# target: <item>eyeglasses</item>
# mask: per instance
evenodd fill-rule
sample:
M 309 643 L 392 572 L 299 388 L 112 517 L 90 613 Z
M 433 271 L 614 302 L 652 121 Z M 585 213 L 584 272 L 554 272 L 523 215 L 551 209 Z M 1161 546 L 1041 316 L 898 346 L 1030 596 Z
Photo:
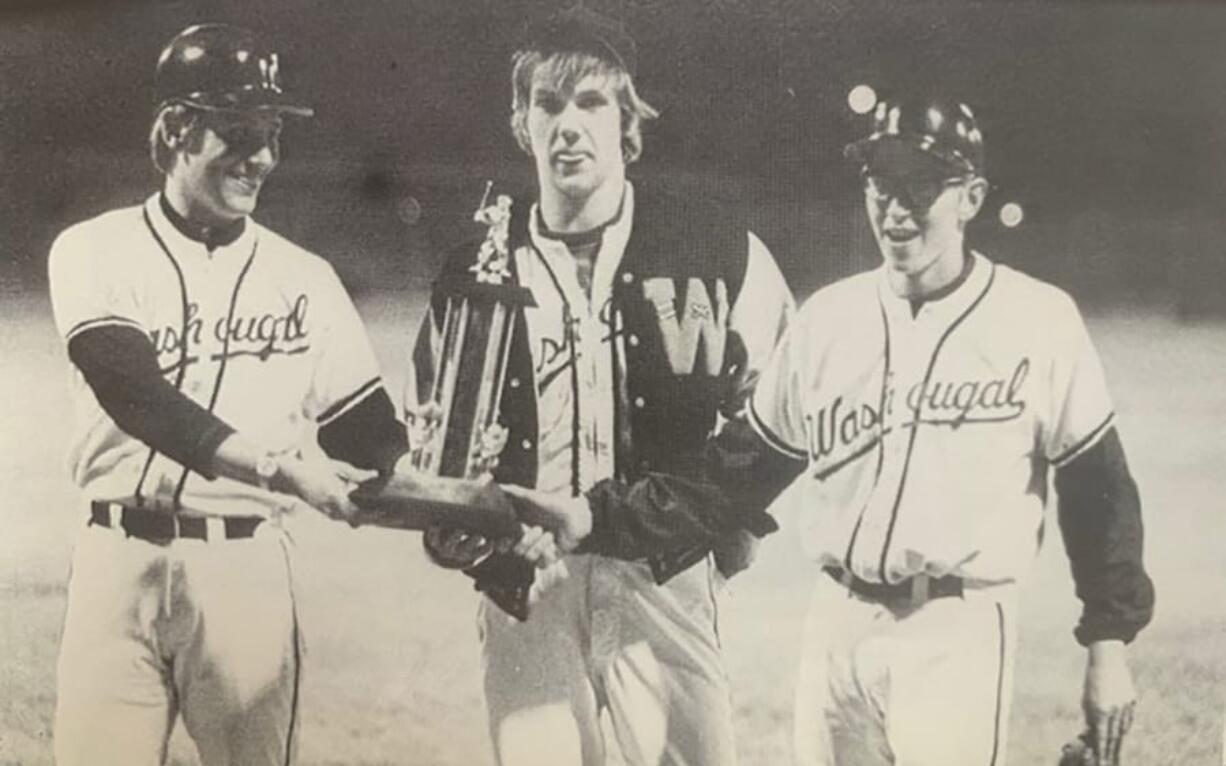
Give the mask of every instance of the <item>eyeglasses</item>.
M 895 177 L 865 173 L 863 176 L 865 189 L 869 197 L 879 204 L 888 204 L 889 199 L 894 199 L 903 207 L 913 212 L 926 212 L 947 188 L 965 183 L 970 180 L 970 176 L 962 176 L 946 178 L 918 176 Z
M 272 119 L 251 120 L 237 119 L 211 115 L 205 124 L 233 150 L 241 153 L 242 151 L 254 152 L 266 145 L 276 147 L 279 141 L 282 125 L 280 118 Z

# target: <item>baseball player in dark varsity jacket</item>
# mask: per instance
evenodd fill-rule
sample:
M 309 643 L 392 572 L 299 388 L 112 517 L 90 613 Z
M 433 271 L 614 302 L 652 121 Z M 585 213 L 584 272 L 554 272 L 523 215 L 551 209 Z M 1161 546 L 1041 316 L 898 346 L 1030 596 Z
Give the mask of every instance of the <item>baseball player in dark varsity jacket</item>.
M 1101 764 L 1116 764 L 1136 701 L 1125 647 L 1152 617 L 1153 590 L 1142 564 L 1142 528 L 1138 494 L 1127 466 L 1102 368 L 1079 312 L 1067 294 L 965 247 L 964 227 L 978 213 L 986 192 L 983 139 L 967 106 L 939 99 L 879 103 L 870 135 L 847 149 L 862 174 L 866 208 L 883 260 L 881 267 L 823 288 L 805 303 L 763 373 L 749 402 L 747 427 L 734 420 L 707 448 L 709 482 L 727 485 L 726 502 L 695 504 L 682 497 L 627 493 L 587 505 L 540 498 L 521 504 L 524 516 L 553 530 L 559 545 L 630 558 L 710 541 L 734 527 L 770 531 L 771 514 L 796 513 L 807 552 L 823 567 L 810 608 L 796 696 L 795 733 L 798 762 L 828 766 L 1004 764 L 1016 637 L 1016 593 L 1039 544 L 1050 477 L 1058 494 L 1058 516 L 1083 612 L 1074 637 L 1088 649 L 1083 701 L 1091 743 Z
M 625 167 L 641 153 L 641 123 L 655 114 L 634 89 L 634 46 L 614 22 L 582 9 L 551 19 L 514 59 L 512 128 L 521 146 L 535 161 L 539 198 L 512 202 L 508 267 L 515 282 L 530 288 L 535 300 L 515 331 L 501 413 L 510 434 L 495 477 L 517 495 L 608 505 L 631 493 L 646 493 L 663 502 L 676 487 L 701 494 L 694 502 L 714 504 L 717 491 L 700 479 L 704 444 L 726 414 L 737 411 L 746 383 L 763 364 L 792 310 L 791 296 L 767 248 L 726 210 L 626 180 Z M 540 582 L 550 582 L 523 621 L 502 611 L 525 586 L 521 558 L 492 552 L 487 542 L 441 531 L 425 537 L 436 561 L 468 570 L 484 594 L 480 615 L 485 694 L 494 749 L 500 764 L 604 764 L 607 746 L 615 746 L 627 764 L 713 766 L 734 762 L 731 706 L 716 633 L 717 564 L 729 572 L 743 564 L 751 536 L 736 530 L 627 560 L 575 552 L 540 572 Z M 426 402 L 439 345 L 440 306 L 436 305 L 419 338 L 407 410 Z M 478 244 L 459 247 L 447 268 L 465 270 L 473 263 Z M 607 714 L 616 743 L 606 743 L 601 732 L 601 714 Z
M 347 493 L 367 469 L 389 469 L 407 446 L 359 316 L 330 265 L 250 219 L 263 184 L 278 162 L 282 118 L 312 113 L 282 89 L 278 56 L 246 31 L 223 25 L 201 25 L 184 30 L 167 45 L 158 61 L 150 148 L 165 185 L 143 204 L 108 212 L 68 228 L 53 244 L 49 265 L 52 305 L 74 369 L 73 393 L 77 425 L 68 462 L 87 502 L 88 524 L 75 547 L 58 668 L 55 741 L 58 764 L 153 766 L 164 762 L 170 729 L 179 714 L 207 766 L 291 763 L 297 726 L 301 644 L 282 512 L 300 500 L 337 519 L 354 513 Z M 299 455 L 314 432 L 327 458 Z

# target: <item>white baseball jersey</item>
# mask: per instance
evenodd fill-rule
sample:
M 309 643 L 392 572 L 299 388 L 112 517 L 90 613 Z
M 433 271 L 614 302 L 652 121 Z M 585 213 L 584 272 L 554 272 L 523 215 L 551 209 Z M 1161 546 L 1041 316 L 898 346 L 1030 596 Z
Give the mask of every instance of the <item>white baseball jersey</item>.
M 916 573 L 961 575 L 969 587 L 1016 581 L 1028 567 L 1037 548 L 1049 466 L 1059 466 L 1093 445 L 1112 423 L 1113 413 L 1100 363 L 1074 302 L 1058 289 L 974 253 L 974 266 L 966 281 L 946 297 L 925 303 L 913 317 L 910 303 L 892 293 L 883 268 L 844 280 L 819 291 L 802 308 L 762 377 L 750 404 L 750 420 L 765 439 L 781 451 L 807 461 L 807 469 L 771 507 L 776 516 L 792 507 L 800 514 L 806 550 L 823 564 L 843 565 L 865 580 L 896 582 Z
M 289 452 L 307 444 L 315 428 L 339 416 L 381 387 L 376 360 L 357 312 L 330 264 L 250 219 L 238 239 L 211 251 L 180 233 L 165 216 L 155 194 L 144 205 L 112 211 L 69 228 L 53 244 L 49 266 L 52 301 L 58 328 L 67 341 L 83 330 L 108 325 L 126 325 L 146 332 L 155 347 L 161 371 L 180 391 L 271 452 Z M 77 424 L 69 455 L 71 474 L 90 500 L 124 501 L 143 496 L 146 507 L 171 508 L 207 515 L 265 515 L 287 498 L 224 477 L 208 482 L 120 430 L 101 407 L 80 372 L 74 369 L 73 395 Z

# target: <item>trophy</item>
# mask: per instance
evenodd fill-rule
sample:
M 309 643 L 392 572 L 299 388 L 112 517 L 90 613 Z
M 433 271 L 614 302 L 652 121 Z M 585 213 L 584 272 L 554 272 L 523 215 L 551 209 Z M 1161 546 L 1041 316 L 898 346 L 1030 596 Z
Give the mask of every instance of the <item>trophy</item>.
M 491 474 L 506 443 L 507 431 L 499 422 L 499 409 L 515 322 L 524 307 L 536 305 L 530 290 L 510 283 L 508 239 L 511 198 L 500 194 L 492 205 L 486 205 L 492 184 L 488 183 L 474 219 L 488 227 L 474 264 L 465 273 L 443 276 L 435 285 L 435 293 L 445 301 L 439 353 L 429 400 L 416 412 L 407 413 L 410 471 L 383 476 L 362 485 L 350 496 L 361 511 L 356 522 L 420 530 L 439 526 L 456 528 L 493 538 L 518 535 L 520 529 L 509 500 L 493 482 Z

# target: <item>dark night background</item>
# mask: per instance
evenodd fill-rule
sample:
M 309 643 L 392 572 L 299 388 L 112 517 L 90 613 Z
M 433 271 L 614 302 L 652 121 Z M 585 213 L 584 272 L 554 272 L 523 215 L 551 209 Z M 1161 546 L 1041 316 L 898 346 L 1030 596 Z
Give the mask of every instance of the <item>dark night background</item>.
M 1130 648 L 1139 696 L 1136 725 L 1124 747 L 1127 764 L 1221 764 L 1226 655 L 1222 423 L 1226 421 L 1226 302 L 1219 297 L 1226 272 L 1226 3 L 978 2 L 947 0 L 584 0 L 621 15 L 640 43 L 640 91 L 662 110 L 631 173 L 716 198 L 749 216 L 800 297 L 827 281 L 880 262 L 865 220 L 858 178 L 842 161 L 842 146 L 867 128 L 848 108 L 847 92 L 865 82 L 884 94 L 936 87 L 974 104 L 986 137 L 993 192 L 970 237 L 988 255 L 1065 287 L 1082 305 L 1105 367 L 1145 509 L 1145 557 L 1159 594 L 1156 621 Z M 154 63 L 164 42 L 188 24 L 216 20 L 245 24 L 275 41 L 285 81 L 316 106 L 316 119 L 286 126 L 283 161 L 263 192 L 257 218 L 332 261 L 355 296 L 395 400 L 440 249 L 479 232 L 470 218 L 488 178 L 504 191 L 531 184 L 531 165 L 510 136 L 509 54 L 526 17 L 564 0 L 0 0 L 0 445 L 0 765 L 51 763 L 56 662 L 71 551 L 84 521 L 84 507 L 63 467 L 71 431 L 69 362 L 51 319 L 45 272 L 48 247 L 63 227 L 114 206 L 142 201 L 159 183 L 147 150 Z M 401 531 L 341 530 L 313 513 L 294 524 L 295 579 L 310 649 L 303 700 L 301 764 L 492 764 L 486 740 L 471 583 L 430 563 Z M 756 766 L 788 762 L 796 662 L 813 568 L 795 545 L 797 520 L 784 518 L 755 565 L 720 602 L 720 637 L 733 687 L 741 764 Z M 1079 701 L 1083 655 L 1070 636 L 1078 608 L 1059 537 L 1051 527 L 1023 599 L 1009 761 L 1014 766 L 1053 764 L 1061 744 L 1082 729 Z M 1006 201 L 1022 204 L 1026 219 L 1017 229 L 1003 226 L 998 213 Z M 168 764 L 199 763 L 180 729 Z M 974 463 L 949 468 L 974 481 Z
M 875 262 L 855 178 L 842 161 L 840 148 L 867 124 L 846 106 L 849 88 L 866 82 L 885 95 L 909 89 L 943 89 L 974 105 L 986 135 L 993 192 L 971 239 L 995 258 L 1057 281 L 1084 302 L 1172 307 L 1187 316 L 1216 308 L 1226 230 L 1223 223 L 1226 98 L 1226 6 L 1182 3 L 921 2 L 885 0 L 588 0 L 588 4 L 621 16 L 640 44 L 640 90 L 663 114 L 647 131 L 645 155 L 632 172 L 727 201 L 747 211 L 801 296 L 825 281 Z M 188 23 L 217 19 L 247 25 L 276 41 L 286 82 L 317 106 L 317 119 L 287 127 L 284 160 L 262 198 L 261 219 L 334 262 L 354 291 L 421 286 L 431 276 L 438 248 L 471 233 L 467 220 L 488 177 L 507 190 L 530 183 L 530 166 L 509 135 L 509 55 L 526 16 L 558 5 L 544 0 L 246 0 L 53 2 L 5 3 L 0 13 L 0 284 L 4 291 L 44 291 L 46 248 L 62 226 L 115 205 L 138 201 L 157 183 L 146 152 L 153 64 L 163 42 Z M 1008 200 L 1022 204 L 1026 220 L 1015 230 L 1000 225 L 997 211 Z

